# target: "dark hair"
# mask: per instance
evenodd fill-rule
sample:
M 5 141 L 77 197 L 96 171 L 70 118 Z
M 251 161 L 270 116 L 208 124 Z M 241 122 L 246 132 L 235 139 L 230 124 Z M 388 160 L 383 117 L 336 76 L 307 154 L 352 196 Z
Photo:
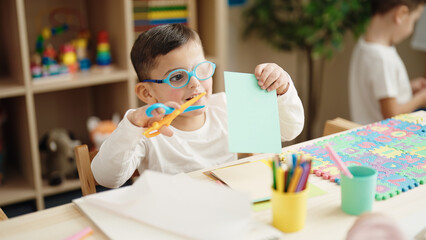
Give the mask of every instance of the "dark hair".
M 419 5 L 424 4 L 426 3 L 426 0 L 371 0 L 371 10 L 373 15 L 380 14 L 384 14 L 388 12 L 392 9 L 399 6 L 403 5 L 407 6 L 410 11 L 412 11 L 416 9 Z
M 201 45 L 200 39 L 197 33 L 190 28 L 182 24 L 165 24 L 150 29 L 140 34 L 134 43 L 131 52 L 131 61 L 139 79 L 139 81 L 148 79 L 151 69 L 156 66 L 156 58 L 160 55 L 165 55 L 171 51 L 183 45 L 192 40 L 196 41 Z

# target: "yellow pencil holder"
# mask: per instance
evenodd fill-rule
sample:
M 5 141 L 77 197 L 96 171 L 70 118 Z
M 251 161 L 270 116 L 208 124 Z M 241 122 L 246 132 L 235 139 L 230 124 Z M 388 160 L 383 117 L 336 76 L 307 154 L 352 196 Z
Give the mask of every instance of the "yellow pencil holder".
M 305 223 L 306 219 L 307 205 L 307 197 L 308 189 L 295 193 L 289 193 L 279 192 L 272 188 L 272 198 L 271 196 L 272 212 L 273 217 L 272 220 L 273 226 L 283 232 L 287 233 L 296 232 L 304 228 Z

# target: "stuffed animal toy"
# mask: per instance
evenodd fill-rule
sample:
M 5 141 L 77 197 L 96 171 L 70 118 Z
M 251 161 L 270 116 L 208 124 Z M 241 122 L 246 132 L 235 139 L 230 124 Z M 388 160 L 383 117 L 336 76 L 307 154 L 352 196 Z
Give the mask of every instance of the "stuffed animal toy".
M 76 178 L 78 175 L 76 164 L 74 156 L 74 147 L 81 144 L 80 140 L 75 140 L 72 134 L 68 131 L 64 129 L 60 128 L 56 128 L 49 131 L 45 134 L 40 142 L 40 150 L 45 153 L 45 159 L 42 158 L 44 176 L 48 178 L 49 184 L 53 186 L 61 184 L 65 178 Z
M 101 120 L 97 117 L 92 116 L 88 119 L 87 123 L 87 127 L 89 132 L 90 138 L 94 147 L 95 148 L 91 150 L 99 150 L 99 149 L 101 145 L 117 127 L 120 120 L 120 116 L 116 113 L 112 116 L 112 120 Z

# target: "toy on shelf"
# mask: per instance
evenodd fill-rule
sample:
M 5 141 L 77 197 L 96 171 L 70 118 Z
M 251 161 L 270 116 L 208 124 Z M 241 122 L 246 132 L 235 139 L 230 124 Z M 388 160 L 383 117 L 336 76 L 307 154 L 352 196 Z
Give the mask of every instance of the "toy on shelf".
M 76 163 L 74 157 L 74 147 L 82 144 L 80 141 L 75 139 L 72 134 L 68 131 L 64 129 L 60 128 L 54 128 L 44 134 L 41 141 L 39 147 L 41 152 L 45 154 L 45 158 L 42 158 L 43 174 L 48 180 L 49 185 L 53 186 L 60 185 L 64 179 L 69 178 L 77 178 L 77 170 Z
M 108 32 L 104 31 L 102 31 L 98 33 L 97 42 L 97 46 L 96 63 L 101 66 L 107 66 L 111 64 L 111 58 L 109 41 Z
M 94 116 L 90 117 L 87 121 L 87 127 L 89 132 L 90 138 L 94 147 L 93 148 L 97 150 L 99 150 L 99 149 L 102 144 L 111 134 L 117 127 L 120 120 L 120 117 L 118 113 L 114 113 L 116 114 L 113 114 L 112 120 L 100 120 L 100 118 Z
M 57 58 L 57 52 L 54 48 L 52 44 L 48 40 L 52 37 L 66 32 L 69 28 L 67 24 L 64 24 L 57 27 L 51 28 L 43 28 L 40 35 L 37 37 L 36 46 L 36 53 L 33 54 L 31 60 L 31 69 L 32 77 L 36 79 L 43 77 L 56 75 L 70 72 L 69 67 L 65 65 L 58 63 Z M 41 59 L 41 66 L 39 60 L 39 59 Z M 40 68 L 42 73 L 39 72 Z
M 76 54 L 79 65 L 80 70 L 84 71 L 90 69 L 91 63 L 87 53 L 87 38 L 78 38 L 74 41 L 75 51 L 76 49 Z
M 60 69 L 61 69 L 59 65 L 55 59 L 56 59 L 56 52 L 51 44 L 48 44 L 43 52 L 42 57 L 42 70 L 43 76 L 57 75 L 60 73 Z
M 44 28 L 39 36 L 38 36 L 36 44 L 36 54 L 40 54 L 42 61 L 42 76 L 46 76 L 57 75 L 61 73 L 66 73 L 68 69 L 65 69 L 59 65 L 56 59 L 56 51 L 51 43 L 45 42 L 53 36 L 60 34 L 68 30 L 68 26 L 69 25 L 65 24 L 54 28 Z M 36 77 L 33 73 L 33 77 L 37 78 L 37 74 Z
M 62 45 L 61 50 L 61 60 L 64 65 L 68 68 L 68 72 L 70 73 L 74 73 L 78 70 L 78 66 L 77 59 L 76 51 L 73 45 L 69 43 L 65 43 L 67 44 Z
M 31 72 L 34 79 L 55 75 L 67 73 L 76 73 L 79 69 L 84 71 L 89 69 L 91 65 L 87 52 L 89 34 L 87 30 L 83 16 L 78 9 L 60 7 L 51 10 L 47 17 L 49 24 L 55 27 L 40 27 L 41 31 L 37 38 L 36 43 L 35 52 L 32 56 L 31 61 Z M 40 13 L 40 16 L 45 16 L 44 13 Z M 53 38 L 60 35 L 61 37 Z M 55 54 L 59 51 L 59 55 Z M 37 22 L 42 22 L 42 19 Z M 57 41 L 63 41 L 60 43 Z
M 40 54 L 41 54 L 45 51 L 44 50 L 45 41 L 51 38 L 51 36 L 53 36 L 61 34 L 67 31 L 69 28 L 67 24 L 64 24 L 57 27 L 51 28 L 46 28 L 48 27 L 43 28 L 42 32 L 41 33 L 37 38 L 36 45 L 36 52 Z
M 31 72 L 33 78 L 39 78 L 43 76 L 42 67 L 42 59 L 40 55 L 36 53 L 31 56 L 31 62 L 30 66 Z

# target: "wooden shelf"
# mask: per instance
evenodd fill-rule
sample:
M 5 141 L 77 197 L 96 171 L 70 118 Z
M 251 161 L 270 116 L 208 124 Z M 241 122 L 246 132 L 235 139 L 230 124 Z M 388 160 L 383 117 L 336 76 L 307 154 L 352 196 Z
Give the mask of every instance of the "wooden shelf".
M 11 179 L 7 179 L 5 183 L 4 184 L 0 186 L 0 206 L 4 205 L 13 204 L 11 203 L 21 202 L 34 199 L 36 195 L 35 189 L 32 187 L 30 187 L 28 183 L 21 177 L 16 177 Z
M 24 96 L 25 94 L 25 86 L 21 84 L 19 84 L 12 80 L 13 79 L 0 78 L 0 99 L 5 98 L 21 96 Z
M 72 180 L 66 180 L 61 184 L 57 186 L 52 186 L 48 185 L 47 181 L 43 181 L 43 196 L 48 196 L 56 194 L 70 191 L 80 189 L 80 183 L 79 179 L 74 179 Z
M 44 134 L 52 128 L 65 128 L 73 132 L 76 138 L 86 144 L 90 144 L 86 123 L 89 116 L 96 116 L 102 119 L 110 119 L 115 112 L 123 116 L 127 109 L 139 107 L 142 103 L 137 99 L 134 88 L 138 80 L 129 56 L 134 41 L 133 0 L 10 0 L 0 0 L 0 7 L 0 80 L 0 102 L 8 117 L 4 124 L 0 126 L 0 136 L 8 140 L 6 160 L 14 163 L 14 169 L 7 168 L 5 175 L 10 175 L 11 171 L 19 173 L 16 178 L 8 179 L 4 185 L 0 186 L 0 206 L 31 200 L 35 201 L 38 210 L 44 209 L 44 197 L 81 188 L 78 180 L 68 180 L 59 186 L 49 186 L 42 178 L 42 155 L 39 149 L 39 143 Z M 111 67 L 93 67 L 89 71 L 66 75 L 60 75 L 37 79 L 32 78 L 30 69 L 31 57 L 36 51 L 36 42 L 44 28 L 57 27 L 65 18 L 80 22 L 69 25 L 69 30 L 47 39 L 57 50 L 64 43 L 75 39 L 79 28 L 85 27 L 90 33 L 88 55 L 93 64 L 96 53 L 97 35 L 102 30 L 108 31 L 112 63 Z M 227 2 L 223 0 L 211 1 L 187 0 L 188 12 L 188 25 L 198 32 L 203 43 L 207 58 L 218 65 L 214 86 L 216 91 L 222 89 L 222 72 L 226 64 L 225 59 L 226 47 L 223 43 L 226 39 Z
M 112 69 L 108 70 L 98 70 L 94 69 L 87 72 L 80 72 L 73 74 L 68 74 L 55 76 L 39 79 L 33 79 L 32 86 L 34 93 L 42 93 L 78 88 L 106 84 L 118 82 L 123 82 L 128 81 L 129 75 L 128 70 L 116 70 Z
M 226 68 L 227 64 L 227 58 L 226 56 L 228 52 L 227 47 L 228 17 L 228 12 L 227 1 L 223 0 L 207 1 L 198 0 L 197 14 L 198 24 L 198 29 L 197 29 L 201 39 L 207 59 L 215 62 L 217 67 L 215 72 L 219 73 L 214 75 L 213 93 L 224 91 L 224 85 L 223 72 Z
M 5 161 L 8 166 L 13 161 L 12 167 L 6 168 L 5 176 L 9 176 L 13 172 L 18 172 L 21 178 L 6 179 L 6 184 L 0 187 L 0 206 L 34 199 L 38 210 L 44 209 L 44 197 L 80 188 L 79 179 L 66 181 L 59 186 L 49 186 L 42 178 L 42 158 L 46 155 L 40 153 L 39 143 L 44 134 L 52 128 L 65 128 L 74 133 L 76 138 L 89 145 L 90 143 L 86 127 L 87 120 L 91 115 L 109 119 L 115 111 L 122 114 L 128 109 L 136 107 L 136 97 L 133 89 L 136 83 L 129 57 L 133 37 L 131 17 L 132 0 L 40 0 L 36 2 L 29 0 L 1 0 L 0 5 L 0 32 L 4 34 L 0 38 L 0 96 L 2 107 L 6 112 L 7 118 L 0 131 L 2 138 L 7 139 Z M 37 79 L 32 78 L 30 68 L 31 56 L 35 53 L 36 42 L 43 28 L 51 28 L 65 20 L 72 21 L 69 30 L 45 40 L 52 44 L 56 50 L 64 43 L 75 39 L 80 28 L 86 28 L 90 33 L 88 55 L 93 65 L 96 53 L 97 35 L 102 30 L 108 31 L 112 65 L 107 67 L 98 67 L 94 64 L 89 71 Z M 52 17 L 53 11 L 56 15 Z

